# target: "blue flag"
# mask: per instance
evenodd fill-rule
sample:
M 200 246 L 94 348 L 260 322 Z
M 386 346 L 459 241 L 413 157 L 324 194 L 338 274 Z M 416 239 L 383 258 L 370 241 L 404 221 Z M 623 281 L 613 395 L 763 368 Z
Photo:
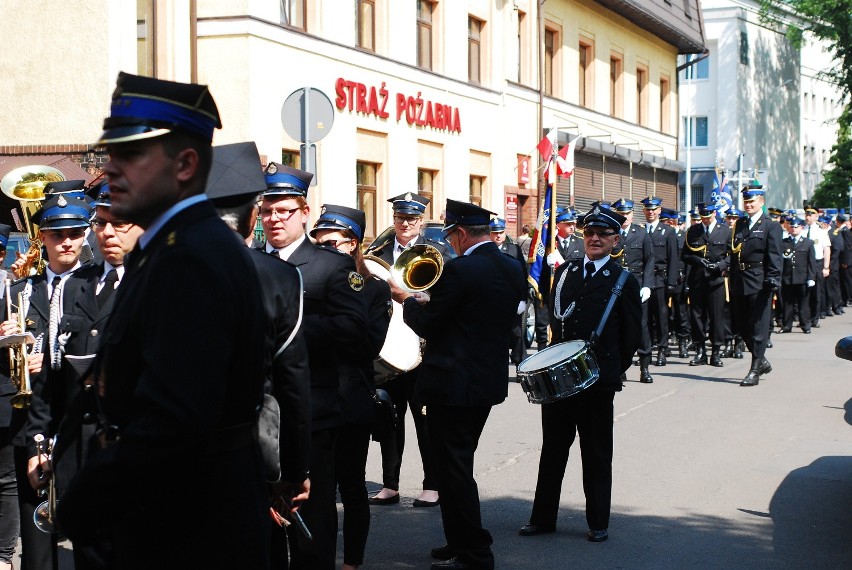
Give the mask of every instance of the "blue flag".
M 552 251 L 553 242 L 552 229 L 552 218 L 553 188 L 552 184 L 547 184 L 544 198 L 541 203 L 535 231 L 528 258 L 529 266 L 529 283 L 535 290 L 536 294 L 540 296 L 542 291 L 547 295 L 550 290 L 550 283 L 540 283 L 543 276 L 549 281 L 551 275 L 549 271 L 545 271 L 547 255 Z

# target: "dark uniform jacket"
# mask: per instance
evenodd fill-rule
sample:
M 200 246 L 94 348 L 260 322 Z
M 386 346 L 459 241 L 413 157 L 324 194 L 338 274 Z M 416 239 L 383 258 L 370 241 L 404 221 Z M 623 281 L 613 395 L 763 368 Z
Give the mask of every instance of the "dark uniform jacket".
M 840 230 L 840 235 L 844 241 L 844 251 L 841 257 L 841 267 L 845 269 L 852 266 L 852 231 L 845 227 Z
M 721 285 L 724 281 L 723 274 L 729 267 L 728 248 L 730 241 L 730 228 L 723 224 L 717 222 L 711 233 L 707 237 L 704 224 L 700 223 L 689 227 L 686 232 L 682 253 L 683 263 L 689 267 L 687 284 L 690 289 L 697 289 Z M 712 269 L 705 266 L 709 263 L 716 263 L 718 268 Z
M 525 255 L 523 253 L 519 245 L 505 241 L 497 247 L 501 252 L 512 257 L 520 262 L 524 269 L 525 277 L 528 275 L 528 266 Z
M 834 273 L 839 272 L 841 265 L 841 260 L 846 249 L 845 242 L 839 228 L 832 228 L 828 230 L 831 253 L 829 263 L 829 270 Z
M 302 319 L 302 281 L 298 270 L 291 264 L 276 257 L 257 250 L 248 250 L 262 284 L 263 298 L 267 316 L 272 326 L 269 349 L 273 355 L 271 373 L 264 390 L 274 396 L 279 405 L 280 415 L 279 447 L 280 451 L 282 481 L 303 482 L 309 468 L 311 423 L 310 374 L 304 339 L 301 329 Z
M 585 284 L 583 260 L 569 262 L 558 268 L 554 277 L 550 306 L 554 308 L 559 283 L 564 273 L 565 279 L 560 291 L 560 309 L 564 312 L 574 303 L 574 307 L 563 323 L 555 315 L 555 311 L 550 311 L 550 322 L 553 335 L 551 345 L 574 340 L 589 341 L 599 323 L 619 275 L 624 269 L 611 257 Z M 641 343 L 641 306 L 638 280 L 631 275 L 626 281 L 621 294 L 616 301 L 602 334 L 593 349 L 600 371 L 600 379 L 589 389 L 614 391 L 621 391 L 620 375 L 630 367 L 633 355 Z
M 268 501 L 261 460 L 253 435 L 269 363 L 265 336 L 268 330 L 259 280 L 246 248 L 238 236 L 221 221 L 209 201 L 188 206 L 168 221 L 145 247 L 130 254 L 124 279 L 114 295 L 114 307 L 94 366 L 99 405 L 107 423 L 116 425 L 121 439 L 95 454 L 75 477 L 59 504 L 59 521 L 68 538 L 83 543 L 98 539 L 98 532 L 109 532 L 115 548 L 116 568 L 173 567 L 266 567 L 269 546 Z M 188 496 L 209 498 L 191 501 L 192 518 L 204 524 L 186 524 Z M 221 548 L 229 544 L 240 544 L 238 549 Z
M 583 238 L 575 234 L 573 234 L 567 237 L 568 245 L 563 247 L 562 242 L 563 240 L 557 234 L 556 239 L 556 244 L 557 250 L 566 262 L 570 260 L 584 259 L 584 243 Z
M 797 244 L 791 235 L 783 240 L 783 253 L 784 263 L 782 279 L 782 284 L 787 285 L 803 285 L 810 281 L 815 281 L 816 277 L 817 267 L 813 241 L 801 235 Z
M 772 221 L 763 213 L 750 231 L 749 226 L 750 218 L 739 219 L 734 227 L 731 248 L 731 281 L 733 294 L 744 295 L 754 294 L 767 286 L 776 287 L 780 285 L 783 266 L 782 228 L 779 223 Z
M 658 220 L 654 233 L 649 234 L 654 250 L 654 277 L 653 284 L 644 283 L 643 285 L 653 288 L 672 286 L 676 285 L 679 277 L 679 254 L 675 229 Z
M 643 227 L 632 223 L 626 231 L 627 236 L 621 235 L 618 245 L 613 250 L 612 255 L 613 259 L 637 278 L 640 287 L 652 287 L 654 282 L 654 258 L 653 245 L 650 237 Z
M 414 332 L 427 341 L 415 392 L 415 401 L 452 406 L 490 406 L 502 402 L 508 394 L 508 369 L 505 363 L 509 348 L 510 331 L 517 317 L 518 304 L 526 296 L 526 286 L 522 267 L 517 261 L 502 253 L 492 241 L 476 247 L 470 255 L 462 255 L 448 262 L 440 279 L 430 290 L 431 301 L 421 306 L 411 297 L 403 305 L 404 319 Z
M 342 426 L 343 420 L 339 391 L 341 375 L 345 373 L 344 366 L 357 365 L 358 360 L 349 347 L 363 338 L 367 325 L 365 298 L 362 291 L 363 278 L 356 273 L 354 259 L 332 248 L 318 247 L 305 238 L 287 260 L 297 267 L 302 275 L 304 307 L 303 330 L 310 368 L 311 390 L 312 430 L 316 431 Z

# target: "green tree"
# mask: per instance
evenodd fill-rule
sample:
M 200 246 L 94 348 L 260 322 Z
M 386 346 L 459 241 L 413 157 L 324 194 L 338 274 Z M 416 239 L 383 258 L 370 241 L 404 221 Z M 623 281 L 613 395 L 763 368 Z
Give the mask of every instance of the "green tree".
M 844 108 L 838 120 L 838 139 L 833 147 L 829 162 L 834 168 L 823 172 L 824 178 L 811 201 L 821 207 L 848 207 L 849 187 L 852 183 L 852 116 L 849 102 L 852 91 L 852 0 L 760 0 L 762 20 L 779 29 L 786 31 L 786 35 L 794 46 L 800 47 L 809 35 L 822 41 L 833 60 L 833 66 L 820 72 L 820 78 L 836 85 L 840 91 Z

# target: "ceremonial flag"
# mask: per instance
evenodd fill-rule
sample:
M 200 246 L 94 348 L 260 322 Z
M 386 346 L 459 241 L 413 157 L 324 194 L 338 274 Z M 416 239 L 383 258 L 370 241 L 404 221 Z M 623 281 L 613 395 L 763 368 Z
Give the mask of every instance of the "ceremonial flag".
M 732 196 L 725 172 L 723 172 L 720 181 L 719 172 L 714 170 L 714 176 L 713 187 L 709 201 L 718 207 L 716 215 L 718 222 L 723 222 L 728 211 L 733 205 Z
M 529 268 L 529 283 L 535 290 L 537 296 L 541 295 L 540 290 L 547 294 L 550 290 L 550 283 L 541 283 L 541 279 L 545 277 L 548 282 L 551 274 L 547 267 L 547 255 L 552 251 L 553 243 L 553 220 L 552 216 L 553 194 L 553 184 L 547 184 L 546 191 L 540 204 L 539 213 L 528 256 Z
M 559 150 L 556 160 L 557 170 L 557 175 L 568 178 L 574 173 L 574 154 L 578 138 L 580 137 L 577 137 L 566 146 Z
M 543 139 L 538 143 L 537 148 L 542 156 L 542 160 L 546 163 L 551 160 L 554 148 L 556 145 L 556 141 L 558 132 L 556 128 L 550 129 Z

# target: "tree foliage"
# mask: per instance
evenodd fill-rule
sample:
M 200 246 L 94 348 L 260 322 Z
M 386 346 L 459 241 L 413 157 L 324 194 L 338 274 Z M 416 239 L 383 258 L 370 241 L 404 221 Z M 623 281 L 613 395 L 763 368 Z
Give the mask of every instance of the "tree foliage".
M 788 38 L 795 46 L 800 47 L 809 35 L 822 41 L 833 60 L 831 67 L 820 72 L 819 77 L 837 86 L 840 91 L 844 109 L 838 120 L 838 139 L 833 147 L 829 161 L 833 168 L 823 172 L 824 177 L 812 199 L 813 203 L 821 207 L 848 207 L 849 188 L 852 183 L 852 110 L 849 102 L 852 95 L 852 0 L 760 0 L 762 19 L 780 30 L 785 30 Z

